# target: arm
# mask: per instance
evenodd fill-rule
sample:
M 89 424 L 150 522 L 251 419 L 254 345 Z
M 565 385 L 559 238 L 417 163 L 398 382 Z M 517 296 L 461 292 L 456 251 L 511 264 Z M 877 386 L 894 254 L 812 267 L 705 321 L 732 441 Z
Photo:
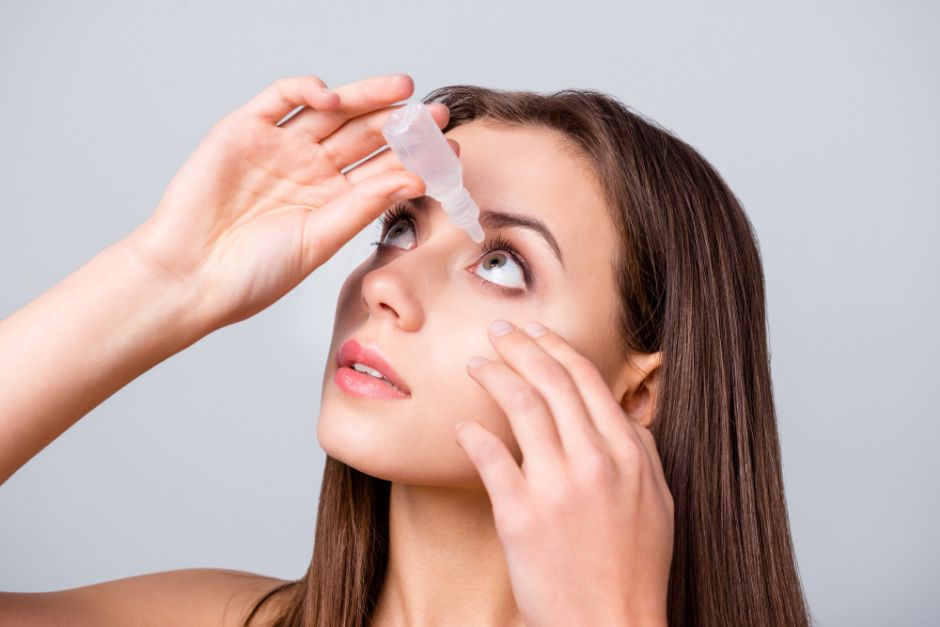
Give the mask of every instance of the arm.
M 411 96 L 414 84 L 407 75 L 375 76 L 329 91 L 317 76 L 281 78 L 214 126 L 171 181 L 152 216 L 140 228 L 98 254 L 46 292 L 0 322 L 0 484 L 79 419 L 137 376 L 218 328 L 243 320 L 278 300 L 381 214 L 394 200 L 422 195 L 426 188 L 420 176 L 406 171 L 391 150 L 361 161 L 384 145 L 380 130 L 398 102 Z M 240 615 L 257 597 L 283 581 L 250 573 L 212 569 L 187 569 L 38 594 L 0 592 L 0 625 L 127 625 L 149 620 L 154 624 L 239 625 Z M 449 115 L 445 104 L 428 105 L 439 127 L 445 126 Z M 283 125 L 277 123 L 300 105 L 307 107 Z M 267 611 L 263 606 L 253 623 L 263 620 Z
M 57 591 L 21 593 L 0 592 L 0 625 L 15 625 L 19 627 L 46 627 L 66 625 L 73 627 L 126 627 L 130 625 L 172 625 L 176 627 L 241 627 L 255 601 L 285 580 L 235 570 L 212 568 L 191 568 L 145 574 Z M 252 620 L 251 625 L 270 624 L 274 607 L 268 600 Z
M 0 486 L 19 468 L 92 409 L 145 371 L 206 335 L 190 313 L 196 302 L 186 284 L 158 274 L 136 251 L 133 233 L 102 251 L 43 294 L 0 322 Z
M 409 76 L 379 76 L 343 86 L 329 96 L 321 79 L 307 76 L 278 80 L 243 106 L 219 121 L 172 179 L 152 216 L 130 235 L 104 250 L 69 276 L 0 323 L 0 486 L 31 458 L 93 408 L 136 377 L 217 328 L 243 320 L 278 300 L 381 214 L 401 190 L 412 197 L 425 193 L 423 178 L 406 171 L 390 151 L 342 173 L 344 169 L 382 146 L 380 129 L 391 112 L 390 104 L 411 95 L 414 86 Z M 310 107 L 284 127 L 274 124 L 299 105 Z M 447 123 L 447 108 L 438 102 L 431 113 L 440 127 Z

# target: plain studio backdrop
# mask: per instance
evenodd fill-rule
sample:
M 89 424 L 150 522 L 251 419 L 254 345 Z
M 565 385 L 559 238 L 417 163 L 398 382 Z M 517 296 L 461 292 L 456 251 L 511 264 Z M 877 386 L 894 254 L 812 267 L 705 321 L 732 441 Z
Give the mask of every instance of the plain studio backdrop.
M 543 91 L 574 87 L 604 90 L 678 134 L 712 162 L 742 201 L 758 235 L 767 283 L 771 353 L 787 497 L 800 574 L 819 625 L 923 625 L 940 621 L 933 599 L 940 556 L 935 481 L 940 476 L 937 317 L 940 27 L 937 3 L 722 3 L 474 2 L 12 2 L 0 3 L 0 319 L 16 311 L 148 218 L 173 175 L 215 122 L 279 77 L 315 74 L 334 87 L 382 73 L 406 72 L 415 79 L 415 100 L 440 85 L 459 83 Z M 285 578 L 298 578 L 309 563 L 324 454 L 315 439 L 319 396 L 339 287 L 349 272 L 369 254 L 379 228 L 373 223 L 281 301 L 244 322 L 221 329 L 132 381 L 43 450 L 0 488 L 0 591 L 48 591 L 163 570 L 198 567 L 242 569 Z

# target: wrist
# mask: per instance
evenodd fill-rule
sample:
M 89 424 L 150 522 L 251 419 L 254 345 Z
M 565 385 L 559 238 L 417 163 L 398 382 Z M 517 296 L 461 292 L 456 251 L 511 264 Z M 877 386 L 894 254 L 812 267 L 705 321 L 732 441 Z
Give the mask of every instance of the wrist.
M 46 291 L 0 322 L 0 434 L 0 484 L 75 422 L 140 374 L 199 339 L 204 332 L 191 312 L 193 299 L 187 286 L 154 275 L 124 240 L 110 245 Z
M 162 326 L 164 338 L 169 341 L 165 351 L 176 352 L 192 344 L 214 330 L 209 322 L 200 317 L 199 295 L 194 282 L 174 274 L 154 261 L 147 251 L 146 231 L 141 226 L 111 246 L 113 253 L 122 259 L 123 265 L 138 278 L 134 279 L 150 304 L 149 312 L 152 321 Z

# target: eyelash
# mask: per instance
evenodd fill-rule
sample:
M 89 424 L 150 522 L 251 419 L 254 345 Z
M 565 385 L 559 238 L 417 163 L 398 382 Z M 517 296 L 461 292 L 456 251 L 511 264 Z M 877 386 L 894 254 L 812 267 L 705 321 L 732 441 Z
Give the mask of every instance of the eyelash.
M 532 284 L 532 274 L 528 264 L 514 246 L 504 236 L 499 235 L 495 237 L 485 239 L 481 246 L 483 256 L 487 255 L 495 251 L 507 252 L 513 259 L 521 267 L 526 287 L 530 288 Z M 402 219 L 406 220 L 416 232 L 414 214 L 404 205 L 400 203 L 390 208 L 381 218 L 381 232 L 378 241 L 371 243 L 380 248 L 392 247 L 381 242 L 392 226 Z M 506 295 L 515 296 L 519 295 L 520 290 L 516 288 L 508 288 L 479 277 L 487 287 L 493 288 Z

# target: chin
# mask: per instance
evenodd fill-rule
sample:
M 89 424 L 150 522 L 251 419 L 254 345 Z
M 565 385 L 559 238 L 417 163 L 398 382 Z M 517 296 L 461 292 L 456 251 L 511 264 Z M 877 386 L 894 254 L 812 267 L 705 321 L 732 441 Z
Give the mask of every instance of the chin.
M 446 439 L 443 427 L 440 433 L 428 433 L 426 429 L 412 434 L 405 425 L 394 425 L 384 419 L 393 420 L 394 416 L 366 416 L 361 412 L 331 404 L 329 398 L 322 403 L 317 429 L 318 442 L 327 455 L 367 475 L 392 482 L 415 485 L 472 487 L 482 485 L 475 469 L 455 438 Z

